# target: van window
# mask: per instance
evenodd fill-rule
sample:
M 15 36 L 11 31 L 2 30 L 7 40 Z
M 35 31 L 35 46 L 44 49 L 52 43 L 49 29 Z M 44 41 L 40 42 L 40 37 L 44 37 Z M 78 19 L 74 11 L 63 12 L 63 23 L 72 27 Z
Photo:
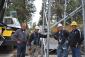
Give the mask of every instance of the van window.
M 13 20 L 10 18 L 5 18 L 4 21 L 5 24 L 13 24 Z

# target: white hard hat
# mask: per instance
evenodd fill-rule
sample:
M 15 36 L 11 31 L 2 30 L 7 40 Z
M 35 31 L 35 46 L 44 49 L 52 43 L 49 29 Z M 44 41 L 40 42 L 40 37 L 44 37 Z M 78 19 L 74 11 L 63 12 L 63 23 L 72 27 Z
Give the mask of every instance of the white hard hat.
M 35 29 L 40 29 L 39 26 L 35 26 Z
M 64 26 L 60 23 L 56 26 L 59 27 Z

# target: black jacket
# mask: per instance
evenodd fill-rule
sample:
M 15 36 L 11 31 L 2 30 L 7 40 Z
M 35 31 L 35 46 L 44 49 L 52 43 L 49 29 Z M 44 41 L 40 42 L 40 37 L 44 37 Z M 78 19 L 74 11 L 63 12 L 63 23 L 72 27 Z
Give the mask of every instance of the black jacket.
M 56 32 L 54 35 L 54 37 L 57 41 L 58 39 L 58 44 L 62 44 L 61 45 L 67 40 L 68 40 L 69 32 L 65 30 L 61 30 L 60 32 Z M 62 42 L 59 41 L 60 39 L 61 41 Z
M 71 31 L 69 35 L 69 43 L 70 47 L 77 47 L 81 44 L 80 31 L 77 29 L 75 29 Z
M 35 32 L 31 34 L 30 38 L 30 42 L 34 41 L 33 42 L 33 44 L 36 45 L 40 45 L 40 38 L 46 38 L 48 36 L 46 35 L 45 35 L 39 33 Z

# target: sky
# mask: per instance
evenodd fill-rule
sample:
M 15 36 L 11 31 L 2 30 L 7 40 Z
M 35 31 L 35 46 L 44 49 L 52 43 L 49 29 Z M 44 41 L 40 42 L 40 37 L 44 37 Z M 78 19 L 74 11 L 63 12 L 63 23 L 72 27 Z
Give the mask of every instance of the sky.
M 36 25 L 38 23 L 40 16 L 40 14 L 39 13 L 42 8 L 42 0 L 35 0 L 34 2 L 35 8 L 36 6 L 36 11 L 33 15 L 33 16 L 32 20 L 33 18 L 32 22 L 35 23 L 36 21 Z

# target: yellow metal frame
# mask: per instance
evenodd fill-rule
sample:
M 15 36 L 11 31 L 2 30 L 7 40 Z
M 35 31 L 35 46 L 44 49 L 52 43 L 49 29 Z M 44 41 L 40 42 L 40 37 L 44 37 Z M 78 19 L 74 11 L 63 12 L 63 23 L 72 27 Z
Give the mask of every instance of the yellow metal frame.
M 13 30 L 4 30 L 2 35 L 6 37 L 11 37 L 12 35 Z

